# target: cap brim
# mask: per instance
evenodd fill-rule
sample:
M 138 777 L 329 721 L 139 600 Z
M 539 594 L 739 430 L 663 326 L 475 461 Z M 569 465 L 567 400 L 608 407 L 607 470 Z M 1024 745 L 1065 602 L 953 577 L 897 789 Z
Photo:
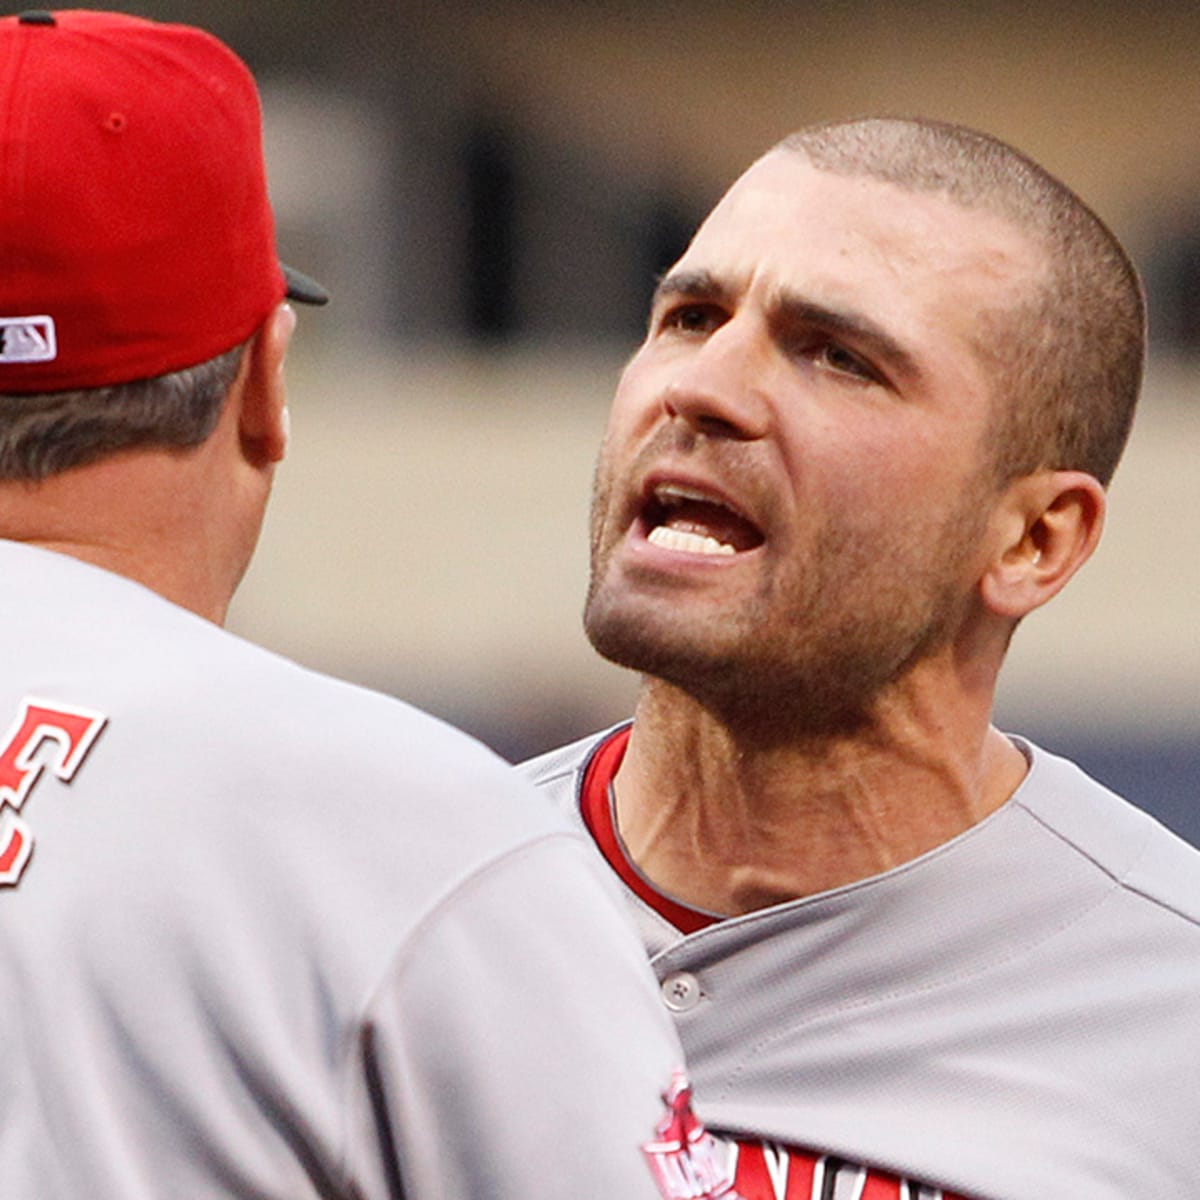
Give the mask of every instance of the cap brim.
M 325 288 L 312 278 L 286 265 L 280 263 L 287 284 L 286 297 L 301 303 L 320 306 L 329 303 L 330 296 Z

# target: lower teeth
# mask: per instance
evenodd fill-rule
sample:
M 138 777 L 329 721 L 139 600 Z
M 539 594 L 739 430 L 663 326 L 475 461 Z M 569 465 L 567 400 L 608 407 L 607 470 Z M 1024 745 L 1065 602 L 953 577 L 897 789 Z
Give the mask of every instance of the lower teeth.
M 655 527 L 648 536 L 648 540 L 657 546 L 681 552 L 710 555 L 732 555 L 736 553 L 734 547 L 707 535 L 673 529 L 665 525 Z

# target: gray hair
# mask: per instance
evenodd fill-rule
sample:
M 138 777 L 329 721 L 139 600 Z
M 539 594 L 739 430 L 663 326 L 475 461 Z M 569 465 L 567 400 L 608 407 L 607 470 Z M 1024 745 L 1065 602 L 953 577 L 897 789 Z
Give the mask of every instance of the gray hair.
M 0 395 L 0 480 L 36 482 L 69 469 L 96 461 L 118 451 L 146 445 L 183 448 L 200 444 L 209 437 L 217 423 L 225 398 L 237 375 L 245 347 L 245 343 L 203 363 L 157 377 L 89 389 L 29 395 Z

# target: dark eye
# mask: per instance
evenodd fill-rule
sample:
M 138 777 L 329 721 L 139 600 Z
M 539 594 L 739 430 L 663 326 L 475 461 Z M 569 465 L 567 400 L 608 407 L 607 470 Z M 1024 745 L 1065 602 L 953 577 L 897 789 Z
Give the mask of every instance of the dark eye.
M 868 382 L 880 382 L 880 376 L 869 363 L 860 356 L 834 341 L 822 341 L 812 347 L 812 358 L 817 365 L 837 374 L 859 379 Z
M 688 334 L 708 334 L 720 326 L 726 319 L 725 313 L 715 305 L 698 303 L 691 304 L 679 304 L 667 310 L 659 321 L 662 328 Z
M 837 371 L 841 374 L 851 374 L 867 379 L 875 379 L 875 373 L 857 354 L 853 354 L 843 346 L 835 342 L 828 342 L 817 352 L 817 361 L 828 367 L 830 371 Z

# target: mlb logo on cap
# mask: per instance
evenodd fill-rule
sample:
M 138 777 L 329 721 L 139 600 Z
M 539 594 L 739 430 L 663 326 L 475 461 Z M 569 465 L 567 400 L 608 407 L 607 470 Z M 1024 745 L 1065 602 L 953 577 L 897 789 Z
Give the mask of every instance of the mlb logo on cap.
M 20 318 L 0 318 L 0 363 L 32 363 L 53 361 L 57 353 L 54 320 L 48 316 L 32 316 Z

